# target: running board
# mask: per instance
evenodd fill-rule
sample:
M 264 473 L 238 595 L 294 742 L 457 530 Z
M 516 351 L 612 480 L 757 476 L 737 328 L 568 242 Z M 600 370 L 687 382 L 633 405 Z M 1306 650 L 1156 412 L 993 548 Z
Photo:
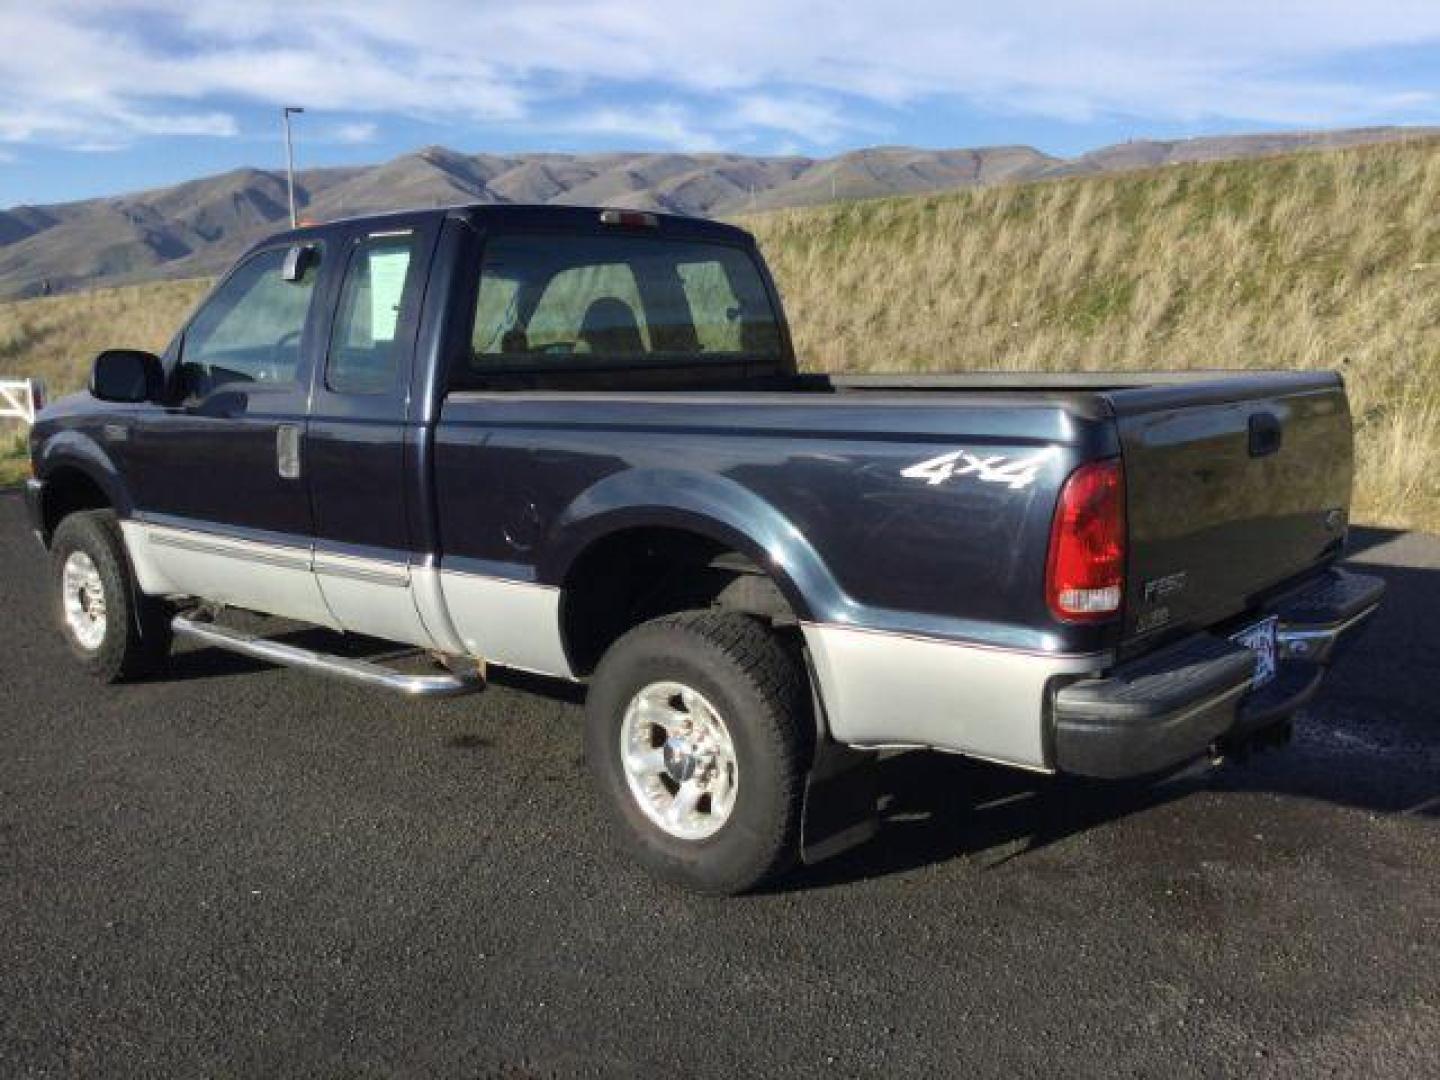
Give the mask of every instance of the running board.
M 434 675 L 410 675 L 368 660 L 348 658 L 316 652 L 246 633 L 210 622 L 197 621 L 182 614 L 172 619 L 172 628 L 177 635 L 275 664 L 297 668 L 359 684 L 382 688 L 413 696 L 452 696 L 482 689 L 484 684 L 478 671 L 471 677 L 451 671 Z

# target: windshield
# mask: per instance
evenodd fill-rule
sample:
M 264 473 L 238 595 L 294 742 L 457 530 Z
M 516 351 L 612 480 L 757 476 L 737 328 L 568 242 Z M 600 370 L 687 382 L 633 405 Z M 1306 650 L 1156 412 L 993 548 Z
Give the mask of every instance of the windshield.
M 758 269 L 748 251 L 723 244 L 623 236 L 607 237 L 519 235 L 499 237 L 487 242 L 481 273 L 471 347 L 472 372 L 593 366 L 619 361 L 629 364 L 699 358 L 772 360 L 781 356 L 781 337 L 776 316 Z

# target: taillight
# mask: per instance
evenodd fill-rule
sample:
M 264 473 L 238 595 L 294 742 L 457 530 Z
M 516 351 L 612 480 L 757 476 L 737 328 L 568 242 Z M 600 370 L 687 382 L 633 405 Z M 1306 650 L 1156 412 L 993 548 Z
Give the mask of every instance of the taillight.
M 1052 527 L 1045 592 L 1052 613 L 1061 620 L 1075 622 L 1103 620 L 1119 612 L 1123 598 L 1126 531 L 1123 469 L 1119 458 L 1086 464 L 1070 474 L 1061 491 Z

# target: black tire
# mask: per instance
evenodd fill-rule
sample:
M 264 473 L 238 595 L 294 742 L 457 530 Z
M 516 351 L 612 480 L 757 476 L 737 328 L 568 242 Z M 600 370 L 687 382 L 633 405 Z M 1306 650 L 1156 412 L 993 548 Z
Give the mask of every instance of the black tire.
M 592 678 L 586 704 L 586 751 L 590 769 L 622 847 L 657 876 L 705 894 L 728 895 L 750 890 L 781 875 L 794 864 L 799 847 L 804 781 L 815 742 L 808 686 L 801 662 L 770 627 L 750 616 L 697 610 L 660 617 L 631 630 L 606 652 Z M 645 686 L 664 681 L 679 682 L 701 693 L 718 710 L 733 743 L 739 779 L 733 807 L 719 831 L 703 839 L 683 839 L 670 835 L 650 820 L 629 788 L 621 758 L 621 733 L 628 704 Z
M 169 654 L 172 638 L 169 604 L 141 593 L 136 584 L 115 515 L 107 509 L 70 514 L 57 527 L 50 547 L 52 596 L 61 632 L 78 661 L 95 678 L 108 684 L 153 673 Z M 65 566 L 77 551 L 88 556 L 98 573 L 104 600 L 104 630 L 98 644 L 88 645 L 78 637 L 66 616 Z

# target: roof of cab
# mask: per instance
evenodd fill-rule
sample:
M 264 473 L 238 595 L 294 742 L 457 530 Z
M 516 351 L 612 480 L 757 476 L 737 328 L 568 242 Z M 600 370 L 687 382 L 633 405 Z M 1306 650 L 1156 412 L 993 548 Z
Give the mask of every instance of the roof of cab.
M 363 215 L 308 224 L 270 236 L 264 243 L 269 244 L 288 239 L 300 240 L 320 236 L 339 226 L 351 231 L 358 226 L 382 230 L 419 217 L 465 217 L 478 227 L 509 231 L 543 231 L 562 230 L 574 232 L 655 235 L 680 239 L 707 239 L 753 244 L 753 235 L 736 226 L 707 219 L 647 211 L 630 211 L 624 208 L 533 204 L 465 204 L 447 207 L 405 210 Z M 656 222 L 654 230 L 602 223 L 601 213 L 615 209 L 643 213 Z

